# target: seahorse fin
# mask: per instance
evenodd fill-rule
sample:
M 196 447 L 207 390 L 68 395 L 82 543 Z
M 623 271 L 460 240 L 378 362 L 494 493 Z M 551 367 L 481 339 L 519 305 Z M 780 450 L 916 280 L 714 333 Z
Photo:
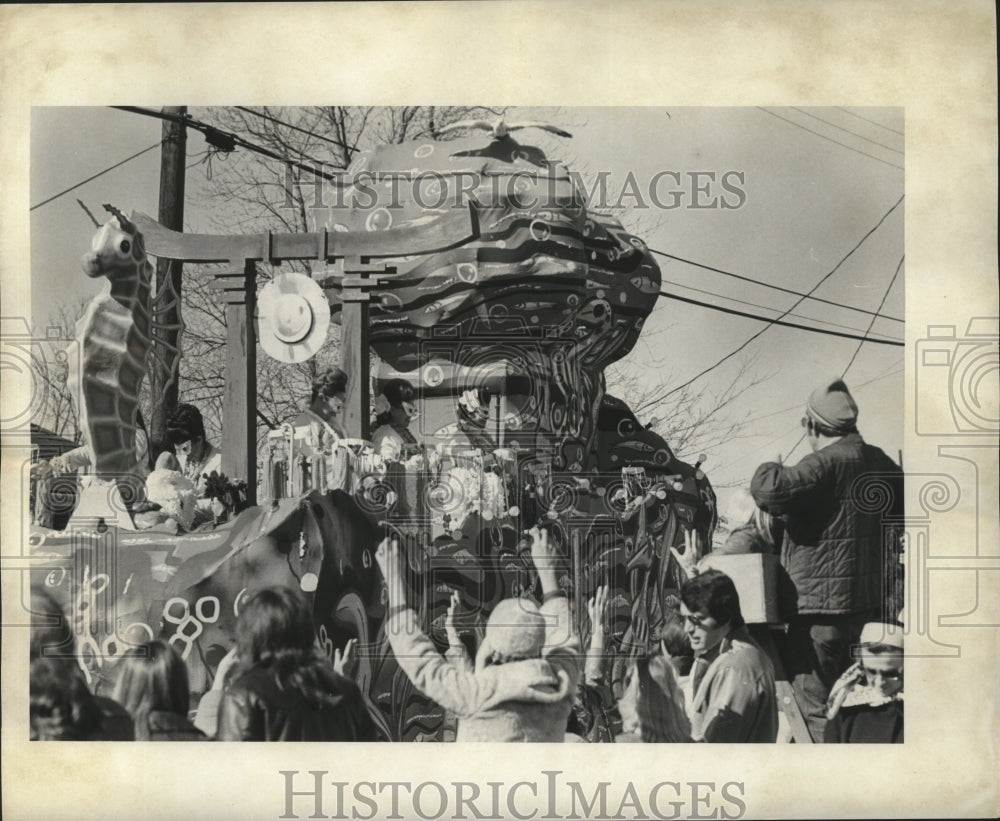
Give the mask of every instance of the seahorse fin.
M 106 203 L 103 206 L 107 211 L 117 218 L 122 229 L 130 232 L 134 230 L 134 226 L 128 218 L 118 209 L 114 206 Z

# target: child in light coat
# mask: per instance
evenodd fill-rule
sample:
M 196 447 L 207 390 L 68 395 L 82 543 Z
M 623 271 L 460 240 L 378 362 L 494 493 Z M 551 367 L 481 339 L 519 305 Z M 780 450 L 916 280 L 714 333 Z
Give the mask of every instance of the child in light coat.
M 541 607 L 529 598 L 510 598 L 499 603 L 488 620 L 484 638 L 474 662 L 469 659 L 454 631 L 448 631 L 451 645 L 448 658 L 443 657 L 420 628 L 417 614 L 405 604 L 404 561 L 396 541 L 387 539 L 381 543 L 375 556 L 388 585 L 389 608 L 386 633 L 397 660 L 417 689 L 459 717 L 456 741 L 493 741 L 562 742 L 582 666 L 580 639 L 572 622 L 568 601 L 556 582 L 556 548 L 549 543 L 548 533 L 533 527 L 531 553 L 541 584 L 543 596 Z

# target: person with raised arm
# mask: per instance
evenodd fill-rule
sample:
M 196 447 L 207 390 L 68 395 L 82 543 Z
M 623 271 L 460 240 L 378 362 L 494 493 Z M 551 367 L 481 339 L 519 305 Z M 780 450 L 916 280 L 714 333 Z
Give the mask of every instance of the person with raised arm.
M 376 558 L 387 585 L 389 606 L 385 631 L 397 661 L 416 688 L 458 717 L 456 741 L 562 742 L 581 671 L 582 659 L 580 639 L 572 622 L 568 601 L 558 584 L 556 572 L 557 549 L 545 530 L 531 528 L 531 554 L 543 594 L 541 606 L 528 597 L 503 599 L 492 612 L 474 662 L 462 659 L 463 647 L 451 647 L 448 658 L 442 656 L 420 627 L 417 613 L 407 605 L 403 575 L 406 564 L 396 540 L 386 538 L 378 547 Z

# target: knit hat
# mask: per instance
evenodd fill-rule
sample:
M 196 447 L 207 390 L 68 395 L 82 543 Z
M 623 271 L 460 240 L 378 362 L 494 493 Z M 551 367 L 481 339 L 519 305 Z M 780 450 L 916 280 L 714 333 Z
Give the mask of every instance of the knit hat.
M 903 650 L 903 629 L 896 625 L 878 622 L 869 622 L 863 626 L 859 642 L 862 647 L 866 645 L 883 645 Z
M 815 390 L 810 394 L 807 406 L 807 414 L 821 425 L 834 432 L 846 431 L 855 425 L 858 415 L 858 408 L 845 383 L 841 379 L 837 379 Z
M 539 657 L 543 648 L 545 639 L 545 619 L 534 602 L 526 598 L 509 598 L 500 602 L 491 614 L 486 627 L 485 642 L 499 660 L 505 662 Z

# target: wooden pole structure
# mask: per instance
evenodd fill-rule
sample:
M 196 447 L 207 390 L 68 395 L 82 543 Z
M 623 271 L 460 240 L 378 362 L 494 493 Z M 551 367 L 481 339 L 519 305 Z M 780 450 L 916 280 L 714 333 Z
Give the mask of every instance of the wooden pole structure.
M 379 284 L 377 278 L 368 276 L 374 272 L 385 272 L 385 266 L 363 264 L 360 258 L 352 258 L 344 260 L 344 273 L 341 296 L 343 303 L 341 322 L 340 367 L 348 376 L 344 410 L 344 427 L 349 437 L 371 439 L 370 422 L 370 370 L 369 355 L 370 339 L 369 320 L 370 290 Z
M 223 404 L 223 470 L 231 479 L 246 479 L 249 505 L 256 504 L 256 334 L 254 324 L 256 308 L 256 261 L 275 263 L 293 260 L 345 261 L 344 274 L 319 283 L 331 299 L 339 289 L 344 305 L 343 334 L 348 350 L 340 359 L 350 378 L 347 431 L 352 435 L 369 436 L 368 302 L 371 291 L 385 284 L 376 274 L 394 274 L 396 269 L 376 259 L 438 253 L 465 244 L 479 236 L 478 212 L 471 204 L 468 210 L 456 210 L 427 225 L 405 226 L 378 232 L 317 232 L 298 234 L 264 233 L 244 235 L 217 235 L 187 234 L 169 229 L 141 213 L 133 212 L 131 218 L 145 237 L 147 252 L 160 258 L 194 262 L 229 262 L 231 270 L 216 274 L 211 287 L 219 293 L 227 309 L 227 368 Z
M 570 530 L 573 594 L 574 620 L 576 629 L 579 635 L 584 623 L 583 616 L 584 609 L 582 553 L 580 526 L 571 526 Z
M 149 435 L 153 441 L 161 442 L 166 440 L 166 420 L 178 405 L 178 359 L 170 355 L 164 344 L 173 348 L 179 348 L 181 309 L 180 303 L 183 261 L 160 257 L 157 261 L 156 272 L 157 288 L 169 280 L 177 302 L 168 306 L 157 318 L 159 323 L 167 328 L 154 328 L 152 343 L 160 352 L 160 356 L 154 357 L 150 375 L 150 386 L 152 402 Z M 185 192 L 186 126 L 181 122 L 171 119 L 163 121 L 162 136 L 159 202 L 159 223 L 172 230 L 182 231 Z M 164 107 L 163 113 L 184 117 L 187 113 L 187 106 Z M 173 362 L 172 372 L 168 372 L 162 362 Z
M 257 393 L 255 309 L 256 305 L 256 263 L 252 260 L 243 260 L 243 272 L 233 272 L 220 282 L 227 323 L 226 374 L 223 395 L 223 412 L 222 471 L 231 479 L 245 479 L 247 484 L 247 501 L 250 506 L 256 504 L 257 474 L 256 443 L 256 397 Z

